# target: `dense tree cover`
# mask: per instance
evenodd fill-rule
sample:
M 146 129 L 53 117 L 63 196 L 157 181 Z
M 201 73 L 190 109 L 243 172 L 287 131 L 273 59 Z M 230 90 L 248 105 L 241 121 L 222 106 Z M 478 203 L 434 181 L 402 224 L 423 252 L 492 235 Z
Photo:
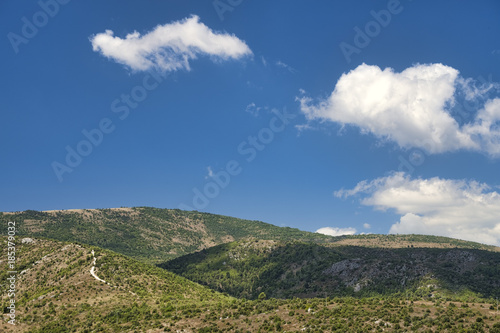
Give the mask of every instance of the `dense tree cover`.
M 464 249 L 403 248 L 397 249 L 379 249 L 351 246 L 332 246 L 300 242 L 281 242 L 265 241 L 254 239 L 225 244 L 174 259 L 159 266 L 216 290 L 238 297 L 256 299 L 261 292 L 273 298 L 348 296 L 364 297 L 379 295 L 404 294 L 410 297 L 437 297 L 438 293 L 444 297 L 451 295 L 463 297 L 500 297 L 500 253 L 482 250 Z

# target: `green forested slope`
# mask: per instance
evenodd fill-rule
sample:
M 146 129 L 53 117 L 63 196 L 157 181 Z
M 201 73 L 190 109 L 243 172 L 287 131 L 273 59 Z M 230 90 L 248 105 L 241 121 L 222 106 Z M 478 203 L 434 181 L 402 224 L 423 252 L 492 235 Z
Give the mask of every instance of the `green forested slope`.
M 255 239 L 224 244 L 166 262 L 159 266 L 212 288 L 234 296 L 254 299 L 262 292 L 271 297 L 279 298 L 390 295 L 401 293 L 427 296 L 437 292 L 443 295 L 453 295 L 487 297 L 500 297 L 500 252 L 461 248 L 446 249 L 434 248 L 372 248 L 356 246 L 344 246 L 298 242 L 263 241 Z M 431 240 L 432 236 L 426 236 L 426 240 Z
M 195 212 L 144 207 L 131 208 L 83 210 L 53 211 L 49 212 L 27 211 L 15 213 L 0 213 L 0 222 L 16 221 L 19 235 L 49 238 L 64 241 L 80 242 L 112 250 L 146 262 L 159 263 L 186 254 L 216 245 L 241 239 L 250 236 L 262 239 L 287 240 L 297 240 L 321 242 L 332 241 L 332 237 L 291 228 L 283 228 L 258 221 L 245 220 L 226 216 Z

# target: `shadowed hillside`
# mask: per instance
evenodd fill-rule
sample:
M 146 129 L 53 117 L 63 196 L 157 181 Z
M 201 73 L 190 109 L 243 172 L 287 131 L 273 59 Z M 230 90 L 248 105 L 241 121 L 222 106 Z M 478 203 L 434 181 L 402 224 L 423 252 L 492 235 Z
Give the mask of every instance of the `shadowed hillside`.
M 296 242 L 267 241 L 251 239 L 221 245 L 175 259 L 159 266 L 219 291 L 238 297 L 255 298 L 263 291 L 267 296 L 282 298 L 304 297 L 365 296 L 404 294 L 410 293 L 422 297 L 438 293 L 444 297 L 451 295 L 458 295 L 476 297 L 500 297 L 500 253 L 496 252 L 466 248 L 418 248 L 414 247 L 390 248 L 374 248 L 333 244 L 319 244 Z M 431 245 L 432 236 L 423 236 Z

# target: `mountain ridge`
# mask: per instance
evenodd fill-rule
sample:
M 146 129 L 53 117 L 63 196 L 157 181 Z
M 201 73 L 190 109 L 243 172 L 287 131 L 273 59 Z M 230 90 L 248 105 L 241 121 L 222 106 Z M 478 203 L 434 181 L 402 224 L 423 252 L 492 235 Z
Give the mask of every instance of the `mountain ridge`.
M 206 248 L 251 236 L 266 239 L 296 239 L 320 242 L 332 241 L 332 237 L 320 234 L 303 231 L 294 228 L 280 227 L 259 221 L 240 219 L 221 215 L 191 211 L 182 211 L 178 209 L 161 209 L 149 207 L 134 207 L 130 208 L 65 210 L 39 212 L 31 210 L 20 212 L 0 213 L 0 222 L 12 220 L 17 222 L 19 235 L 27 236 L 42 237 L 64 241 L 75 241 L 113 250 L 140 260 L 152 263 L 159 263 L 189 253 Z
M 402 247 L 410 247 L 473 248 L 500 252 L 500 247 L 438 236 L 414 235 L 380 235 L 376 234 L 331 236 L 299 230 L 294 228 L 282 227 L 259 221 L 241 219 L 222 215 L 175 209 L 162 209 L 150 207 L 123 207 L 121 208 L 36 211 L 30 210 L 19 212 L 0 213 L 0 222 L 15 221 L 18 227 L 17 234 L 28 237 L 42 237 L 64 241 L 79 242 L 112 250 L 145 262 L 157 264 L 191 253 L 218 245 L 251 237 L 267 240 L 288 241 L 292 240 L 305 241 L 324 244 L 351 245 L 376 248 L 383 247 L 397 248 Z

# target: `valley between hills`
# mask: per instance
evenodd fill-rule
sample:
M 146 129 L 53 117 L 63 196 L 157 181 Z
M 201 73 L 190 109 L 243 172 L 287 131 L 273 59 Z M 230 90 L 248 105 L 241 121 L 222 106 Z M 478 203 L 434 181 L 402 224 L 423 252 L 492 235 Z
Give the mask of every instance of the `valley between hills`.
M 206 213 L 144 207 L 128 208 L 67 210 L 61 211 L 0 213 L 2 225 L 15 221 L 16 273 L 16 326 L 9 324 L 9 293 L 2 293 L 3 320 L 0 331 L 11 332 L 500 332 L 500 317 L 497 300 L 500 295 L 500 251 L 498 247 L 443 237 L 418 235 L 360 235 L 333 237 L 265 223 Z M 3 290 L 9 290 L 8 255 L 8 236 L 3 235 L 0 278 Z

